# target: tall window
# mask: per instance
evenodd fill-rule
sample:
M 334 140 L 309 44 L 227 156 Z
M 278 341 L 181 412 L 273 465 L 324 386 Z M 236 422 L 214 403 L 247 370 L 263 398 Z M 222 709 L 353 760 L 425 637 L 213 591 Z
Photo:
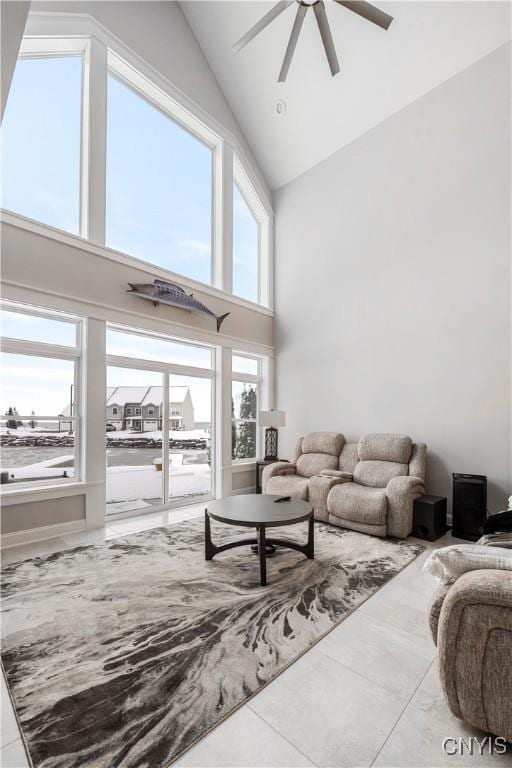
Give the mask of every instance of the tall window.
M 22 43 L 2 123 L 0 207 L 43 224 L 89 239 L 96 245 L 108 247 L 134 259 L 139 259 L 168 272 L 170 281 L 188 278 L 266 307 L 270 305 L 271 216 L 259 186 L 238 157 L 229 135 L 222 137 L 204 114 L 196 114 L 165 81 L 153 82 L 151 73 L 118 55 L 114 38 L 110 47 L 100 39 L 91 20 L 89 37 L 46 35 L 26 37 Z M 233 210 L 232 238 L 223 238 L 226 209 Z M 50 29 L 51 19 L 36 22 Z M 225 268 L 224 258 L 232 259 L 231 269 Z M 223 242 L 233 241 L 229 255 Z M 101 97 L 107 84 L 107 99 Z
M 111 73 L 108 78 L 107 182 L 106 242 L 109 246 L 204 283 L 211 283 L 212 197 L 212 149 Z
M 45 313 L 16 305 L 5 304 L 0 311 L 2 326 L 2 339 L 0 395 L 0 408 L 1 482 L 6 487 L 32 482 L 45 483 L 65 482 L 80 477 L 78 461 L 80 358 L 80 325 L 78 321 L 55 313 Z
M 236 181 L 233 186 L 233 294 L 255 302 L 259 301 L 259 269 L 260 227 Z
M 260 363 L 258 359 L 245 356 L 233 356 L 232 362 L 232 459 L 236 461 L 254 459 L 257 454 L 257 418 Z
M 80 233 L 81 108 L 82 92 L 82 56 L 65 56 L 20 58 L 17 63 L 2 124 L 2 203 L 2 207 L 25 216 L 73 233 Z

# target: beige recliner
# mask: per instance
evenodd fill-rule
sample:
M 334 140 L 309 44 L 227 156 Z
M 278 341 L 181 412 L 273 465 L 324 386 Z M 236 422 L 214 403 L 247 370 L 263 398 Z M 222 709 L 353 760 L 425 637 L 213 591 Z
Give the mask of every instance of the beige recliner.
M 487 569 L 468 572 L 461 576 L 452 584 L 439 587 L 431 602 L 429 614 L 431 631 L 438 650 L 441 683 L 448 705 L 453 713 L 473 726 L 512 742 L 512 579 L 509 571 Z
M 309 500 L 309 488 L 311 479 L 323 470 L 338 470 L 339 459 L 345 440 L 343 434 L 332 432 L 312 432 L 299 439 L 296 446 L 295 455 L 292 463 L 284 462 L 276 462 L 265 467 L 262 476 L 262 493 L 269 494 L 288 495 L 305 500 Z
M 395 434 L 372 433 L 362 436 L 357 447 L 358 460 L 353 471 L 353 476 L 348 482 L 344 477 L 332 484 L 327 497 L 327 521 L 333 524 L 382 537 L 389 536 L 405 538 L 411 533 L 413 525 L 413 500 L 425 494 L 426 446 L 422 443 L 413 444 L 411 437 Z

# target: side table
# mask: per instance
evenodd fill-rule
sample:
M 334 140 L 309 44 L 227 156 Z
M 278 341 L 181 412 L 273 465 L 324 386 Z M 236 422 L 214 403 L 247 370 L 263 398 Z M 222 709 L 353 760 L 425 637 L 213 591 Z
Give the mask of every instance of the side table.
M 256 488 L 256 494 L 262 494 L 262 474 L 265 467 L 269 465 L 278 461 L 285 461 L 287 460 L 279 459 L 267 460 L 261 459 L 263 460 L 256 460 L 256 480 L 255 484 Z

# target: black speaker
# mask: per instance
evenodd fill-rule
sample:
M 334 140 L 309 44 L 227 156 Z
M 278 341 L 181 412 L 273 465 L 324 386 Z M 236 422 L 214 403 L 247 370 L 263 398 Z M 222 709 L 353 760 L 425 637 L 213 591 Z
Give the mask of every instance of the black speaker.
M 443 497 L 429 495 L 425 495 L 415 500 L 413 507 L 413 528 L 412 535 L 418 538 L 433 541 L 443 535 L 446 531 L 447 499 Z
M 454 537 L 475 541 L 481 536 L 479 530 L 487 516 L 487 476 L 453 473 L 453 483 L 452 532 Z

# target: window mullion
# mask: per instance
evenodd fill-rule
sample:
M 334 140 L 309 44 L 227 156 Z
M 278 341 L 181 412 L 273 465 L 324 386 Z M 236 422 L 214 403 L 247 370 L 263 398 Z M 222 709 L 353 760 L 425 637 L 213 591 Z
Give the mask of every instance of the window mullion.
M 85 57 L 83 107 L 82 178 L 81 188 L 82 194 L 82 233 L 89 241 L 105 246 L 106 235 L 106 136 L 107 124 L 107 47 L 96 38 L 92 37 Z
M 166 372 L 163 376 L 163 392 L 162 415 L 162 456 L 163 460 L 162 467 L 164 473 L 163 480 L 163 503 L 168 505 L 170 498 L 170 494 L 169 481 L 170 477 L 169 456 L 169 431 L 170 389 L 170 375 Z
M 222 147 L 217 150 L 216 157 L 215 180 L 214 213 L 214 286 L 228 293 L 232 293 L 233 277 L 232 261 L 233 257 L 233 149 L 229 144 L 223 143 Z

